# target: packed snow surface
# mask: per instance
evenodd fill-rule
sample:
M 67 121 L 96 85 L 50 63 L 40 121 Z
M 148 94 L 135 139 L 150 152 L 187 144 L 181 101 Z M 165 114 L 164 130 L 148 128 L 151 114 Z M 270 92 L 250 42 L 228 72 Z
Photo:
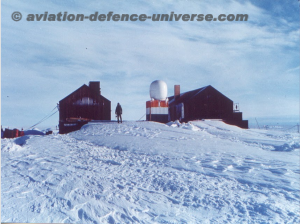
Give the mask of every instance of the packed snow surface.
M 299 223 L 300 196 L 299 192 L 299 134 L 270 130 L 249 129 L 247 130 L 225 124 L 220 121 L 196 121 L 182 124 L 175 122 L 166 125 L 153 122 L 131 122 L 120 124 L 113 122 L 96 122 L 87 124 L 80 130 L 66 135 L 26 136 L 15 139 L 3 139 L 1 148 L 1 222 L 33 222 L 78 223 L 253 223 Z

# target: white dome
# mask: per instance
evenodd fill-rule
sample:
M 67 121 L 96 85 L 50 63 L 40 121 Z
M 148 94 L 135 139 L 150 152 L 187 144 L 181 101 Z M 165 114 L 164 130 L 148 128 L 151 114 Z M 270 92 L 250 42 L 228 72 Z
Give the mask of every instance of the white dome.
M 167 96 L 167 85 L 164 81 L 160 80 L 156 80 L 152 82 L 150 86 L 150 98 L 154 98 L 156 100 L 166 100 Z

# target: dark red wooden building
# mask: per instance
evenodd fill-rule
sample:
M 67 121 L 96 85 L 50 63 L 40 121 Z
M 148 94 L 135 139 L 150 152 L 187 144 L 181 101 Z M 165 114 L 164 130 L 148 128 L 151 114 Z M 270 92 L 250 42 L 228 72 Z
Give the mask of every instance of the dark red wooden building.
M 59 101 L 59 133 L 61 134 L 68 133 L 72 131 L 79 130 L 83 125 L 87 123 L 91 120 L 111 120 L 111 102 L 103 96 L 101 95 L 100 86 L 100 81 L 94 82 L 89 82 L 89 86 L 85 85 L 85 84 L 63 99 Z
M 206 119 L 221 119 L 226 123 L 238 126 L 242 128 L 248 128 L 248 120 L 242 120 L 242 112 L 233 109 L 234 105 L 233 101 L 221 93 L 213 87 L 209 85 L 209 86 L 204 87 L 184 93 L 180 93 L 180 86 L 175 84 L 174 91 L 174 96 L 169 97 L 169 120 L 171 121 L 180 120 L 184 122 L 195 120 Z

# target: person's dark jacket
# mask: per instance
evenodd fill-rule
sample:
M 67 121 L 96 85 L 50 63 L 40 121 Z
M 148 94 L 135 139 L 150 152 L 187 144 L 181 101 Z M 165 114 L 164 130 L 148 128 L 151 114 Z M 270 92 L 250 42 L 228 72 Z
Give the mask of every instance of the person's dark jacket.
M 117 115 L 121 115 L 122 113 L 122 108 L 120 104 L 118 104 L 116 108 L 115 112 Z

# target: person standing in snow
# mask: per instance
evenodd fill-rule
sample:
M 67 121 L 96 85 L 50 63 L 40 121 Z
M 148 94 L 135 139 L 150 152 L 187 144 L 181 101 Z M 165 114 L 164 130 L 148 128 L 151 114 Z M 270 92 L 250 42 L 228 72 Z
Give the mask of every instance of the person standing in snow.
M 115 113 L 117 116 L 118 124 L 119 122 L 119 118 L 122 124 L 122 115 L 121 117 L 122 113 L 122 108 L 120 104 L 118 103 L 116 108 Z

